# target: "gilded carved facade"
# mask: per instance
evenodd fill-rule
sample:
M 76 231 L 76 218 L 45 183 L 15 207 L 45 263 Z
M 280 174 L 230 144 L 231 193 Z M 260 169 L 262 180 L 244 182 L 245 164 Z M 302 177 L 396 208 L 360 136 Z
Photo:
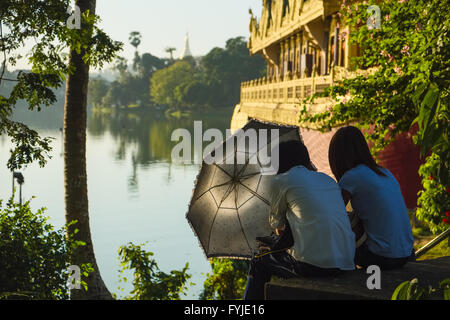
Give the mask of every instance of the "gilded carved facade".
M 298 125 L 298 111 L 301 99 L 315 92 L 321 91 L 340 78 L 349 76 L 352 70 L 351 57 L 358 54 L 357 47 L 350 45 L 348 37 L 349 29 L 340 22 L 338 12 L 342 4 L 342 0 L 263 0 L 263 11 L 258 21 L 250 10 L 251 17 L 249 27 L 250 31 L 249 50 L 251 54 L 261 54 L 267 63 L 267 73 L 266 77 L 242 83 L 241 90 L 241 103 L 236 107 L 231 126 L 233 130 L 243 126 L 249 118 L 257 118 L 267 121 Z M 322 111 L 326 106 L 326 101 L 320 101 L 310 108 L 312 112 Z

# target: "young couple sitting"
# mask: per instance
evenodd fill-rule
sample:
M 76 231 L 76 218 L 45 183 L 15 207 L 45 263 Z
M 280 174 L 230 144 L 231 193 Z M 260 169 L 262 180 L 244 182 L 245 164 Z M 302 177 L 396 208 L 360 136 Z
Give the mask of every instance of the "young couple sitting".
M 371 154 L 366 141 L 360 130 L 355 127 L 347 126 L 338 130 L 331 140 L 329 151 L 330 167 L 338 183 L 327 175 L 314 170 L 306 147 L 299 141 L 280 142 L 279 149 L 280 162 L 278 174 L 274 179 L 271 197 L 270 224 L 277 234 L 282 234 L 287 224 L 293 237 L 293 245 L 289 250 L 270 253 L 252 259 L 243 300 L 264 299 L 264 284 L 270 280 L 272 275 L 283 278 L 298 277 L 317 277 L 334 276 L 346 271 L 354 270 L 356 265 L 366 268 L 370 265 L 377 265 L 383 270 L 400 268 L 414 255 L 412 230 L 403 197 L 398 182 L 388 170 L 377 165 Z M 355 238 L 345 206 L 351 200 L 352 206 L 362 223 L 368 239 L 359 247 L 355 249 Z

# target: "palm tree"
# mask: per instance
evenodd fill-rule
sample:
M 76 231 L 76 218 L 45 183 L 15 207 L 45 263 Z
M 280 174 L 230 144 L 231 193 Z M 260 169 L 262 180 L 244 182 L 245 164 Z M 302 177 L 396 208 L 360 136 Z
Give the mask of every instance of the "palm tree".
M 136 51 L 137 51 L 138 47 L 141 43 L 142 36 L 140 32 L 136 31 L 132 31 L 134 32 L 130 32 L 129 39 L 131 45 L 134 46 Z
M 170 59 L 173 60 L 173 52 L 176 51 L 176 48 L 171 47 L 167 47 L 165 50 L 165 52 L 166 52 L 170 54 Z
M 89 76 L 89 65 L 83 59 L 86 49 L 77 52 L 76 48 L 70 48 L 69 65 L 75 68 L 74 72 L 67 77 L 66 84 L 64 115 L 64 174 L 66 217 L 66 222 L 78 221 L 75 225 L 70 226 L 68 231 L 72 234 L 76 228 L 79 232 L 74 235 L 76 241 L 84 241 L 85 245 L 71 251 L 69 259 L 71 264 L 80 266 L 86 263 L 90 263 L 94 270 L 85 280 L 89 290 L 71 290 L 71 299 L 113 299 L 101 277 L 94 253 L 90 230 L 89 219 L 86 162 L 86 132 L 87 110 L 87 99 Z M 96 0 L 76 0 L 76 4 L 82 13 L 88 11 L 95 14 Z
M 129 37 L 130 44 L 134 47 L 135 47 L 135 56 L 133 62 L 133 70 L 136 71 L 137 69 L 137 67 L 140 61 L 140 57 L 138 51 L 138 47 L 141 43 L 142 36 L 140 32 L 136 31 L 131 31 Z

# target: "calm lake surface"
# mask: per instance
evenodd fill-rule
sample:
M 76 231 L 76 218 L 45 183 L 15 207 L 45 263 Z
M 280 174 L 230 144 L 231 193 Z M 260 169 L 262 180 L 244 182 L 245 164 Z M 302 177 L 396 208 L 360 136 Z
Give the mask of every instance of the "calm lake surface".
M 147 243 L 143 248 L 154 253 L 154 257 L 163 272 L 181 268 L 188 262 L 191 281 L 195 283 L 188 291 L 187 299 L 197 299 L 202 289 L 205 274 L 212 270 L 185 217 L 199 167 L 195 164 L 180 165 L 171 163 L 171 151 L 176 142 L 171 142 L 171 133 L 178 128 L 186 128 L 193 134 L 194 120 L 202 120 L 203 131 L 209 128 L 219 128 L 224 134 L 231 121 L 232 109 L 216 114 L 196 114 L 182 118 L 169 118 L 160 113 L 122 111 L 111 114 L 90 114 L 88 121 L 87 147 L 88 190 L 92 239 L 101 274 L 109 290 L 121 297 L 128 295 L 132 284 L 119 282 L 118 248 L 130 242 L 137 244 Z M 64 226 L 64 185 L 62 147 L 62 115 L 61 110 L 40 112 L 22 111 L 15 116 L 16 120 L 24 121 L 43 136 L 54 137 L 52 157 L 43 169 L 35 163 L 22 170 L 25 180 L 22 190 L 22 199 L 27 200 L 35 196 L 31 203 L 33 210 L 45 207 L 51 223 L 58 228 Z M 10 140 L 0 135 L 0 199 L 7 199 L 11 196 L 12 178 L 6 164 L 9 156 Z M 129 272 L 126 276 L 131 281 L 133 275 Z M 123 293 L 118 287 L 124 288 Z

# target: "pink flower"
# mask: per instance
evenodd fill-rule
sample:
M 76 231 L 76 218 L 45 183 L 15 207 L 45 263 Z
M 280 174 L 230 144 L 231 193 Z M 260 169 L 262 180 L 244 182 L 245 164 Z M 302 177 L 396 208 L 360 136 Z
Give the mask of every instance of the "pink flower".
M 405 54 L 409 56 L 409 52 L 410 48 L 409 45 L 405 45 L 402 49 L 401 52 L 404 56 Z
M 348 32 L 344 31 L 340 33 L 338 37 L 340 41 L 341 40 L 345 40 L 346 36 L 347 38 L 347 33 Z
M 394 68 L 395 72 L 399 75 L 403 75 L 401 74 L 403 73 L 401 68 L 400 67 L 396 67 Z
M 379 53 L 383 56 L 387 56 L 389 58 L 389 62 L 392 62 L 393 58 L 393 56 L 388 53 L 384 50 L 383 50 Z
M 408 0 L 398 0 L 398 3 L 403 3 L 407 1 Z
M 390 19 L 390 15 L 388 13 L 385 17 L 385 21 L 388 21 Z

